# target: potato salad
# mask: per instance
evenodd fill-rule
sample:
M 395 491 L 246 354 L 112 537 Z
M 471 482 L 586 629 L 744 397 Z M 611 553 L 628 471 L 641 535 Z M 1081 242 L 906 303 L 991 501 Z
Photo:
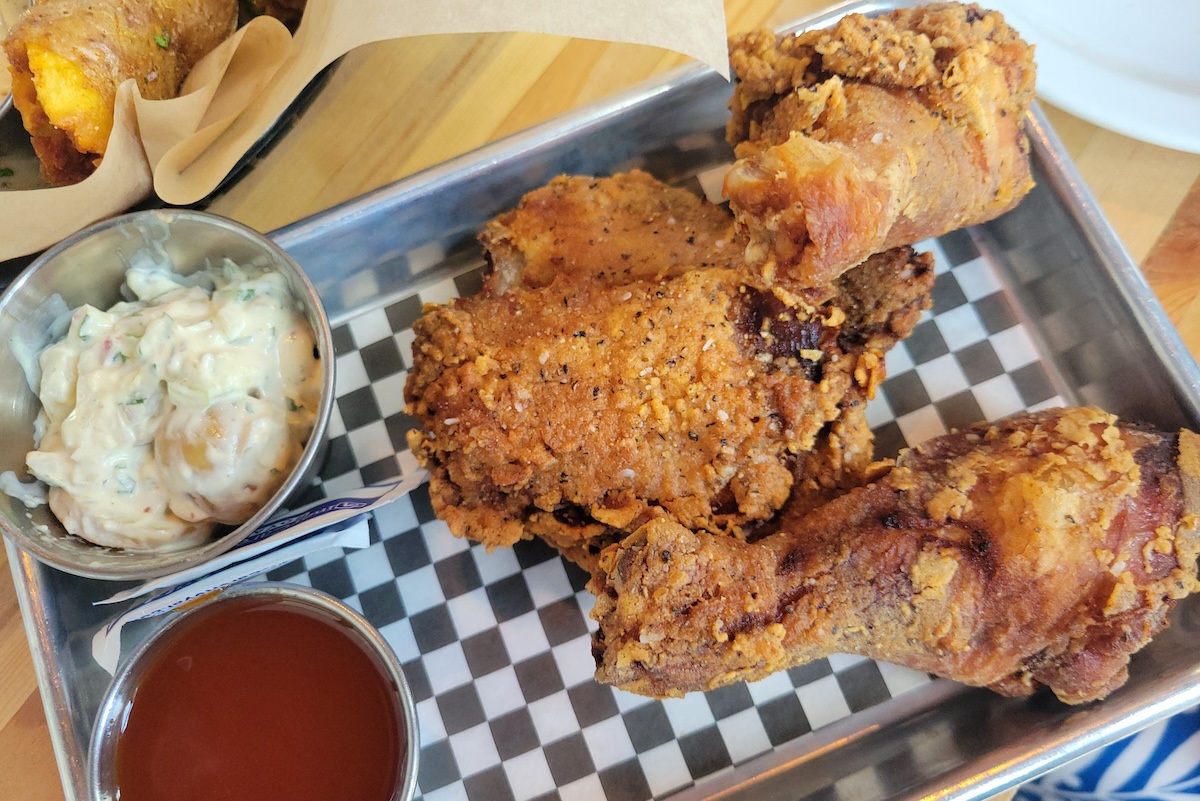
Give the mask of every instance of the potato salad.
M 38 418 L 34 450 L 26 456 L 30 471 L 49 486 L 48 505 L 69 532 L 103 546 L 144 551 L 185 547 L 207 538 L 217 524 L 241 524 L 279 488 L 300 456 L 314 424 L 321 390 L 321 372 L 312 331 L 279 272 L 246 269 L 227 260 L 223 266 L 184 278 L 160 267 L 130 269 L 126 275 L 127 298 L 106 311 L 87 305 L 74 310 L 66 336 L 40 353 L 42 411 Z

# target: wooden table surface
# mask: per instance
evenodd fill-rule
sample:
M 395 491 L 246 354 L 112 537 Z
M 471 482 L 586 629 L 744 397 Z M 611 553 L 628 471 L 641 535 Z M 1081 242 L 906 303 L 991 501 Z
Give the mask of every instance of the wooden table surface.
M 267 232 L 558 114 L 606 96 L 684 62 L 683 58 L 657 49 L 529 34 L 426 36 L 374 45 L 348 55 L 298 123 L 253 170 L 210 208 Z M 1145 144 L 1099 128 L 1056 109 L 1046 108 L 1055 129 L 1121 239 L 1145 274 L 1194 354 L 1200 355 L 1200 157 Z M 0 799 L 59 801 L 63 796 L 5 553 L 0 548 Z M 823 0 L 725 0 L 730 32 L 782 24 L 823 7 Z

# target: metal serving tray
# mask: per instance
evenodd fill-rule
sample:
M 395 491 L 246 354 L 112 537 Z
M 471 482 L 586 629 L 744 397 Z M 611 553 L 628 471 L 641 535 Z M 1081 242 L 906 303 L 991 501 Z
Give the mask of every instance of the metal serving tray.
M 397 648 L 417 695 L 422 729 L 421 789 L 426 798 L 793 799 L 983 799 L 1200 702 L 1200 662 L 1194 648 L 1200 625 L 1200 598 L 1180 604 L 1171 627 L 1132 660 L 1129 683 L 1103 702 L 1072 709 L 1044 695 L 1015 700 L 855 659 L 833 659 L 753 685 L 661 705 L 597 686 L 586 676 L 588 599 L 579 574 L 536 545 L 491 553 L 449 537 L 418 493 L 375 521 L 375 545 L 363 552 L 299 562 L 268 577 L 324 586 L 369 613 Z M 888 359 L 891 376 L 870 408 L 881 451 L 983 417 L 1054 403 L 1090 403 L 1167 428 L 1200 425 L 1200 372 L 1087 191 L 1039 109 L 1028 120 L 1038 187 L 1017 209 L 996 221 L 928 243 L 940 261 L 934 312 Z M 330 491 L 394 475 L 412 465 L 399 444 L 407 421 L 399 410 L 407 330 L 420 301 L 444 299 L 477 286 L 480 255 L 473 238 L 484 222 L 559 173 L 603 174 L 639 166 L 670 182 L 702 188 L 731 157 L 722 140 L 729 87 L 709 70 L 684 70 L 451 161 L 272 234 L 313 277 L 339 335 L 339 409 L 323 488 Z M 86 798 L 84 757 L 92 720 L 109 678 L 90 660 L 91 633 L 117 609 L 91 605 L 121 587 L 51 570 L 7 544 L 66 797 Z M 879 12 L 890 4 L 855 2 L 806 20 L 795 27 L 824 26 L 848 11 Z M 127 648 L 154 623 L 127 636 Z

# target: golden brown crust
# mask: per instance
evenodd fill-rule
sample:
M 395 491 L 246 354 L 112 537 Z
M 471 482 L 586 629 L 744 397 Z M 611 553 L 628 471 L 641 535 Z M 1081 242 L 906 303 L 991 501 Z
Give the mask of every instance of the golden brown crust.
M 828 424 L 815 438 L 811 449 L 794 455 L 791 491 L 784 497 L 770 499 L 773 504 L 783 504 L 792 514 L 804 514 L 865 483 L 873 466 L 872 459 L 874 436 L 865 416 L 866 403 L 849 402 L 843 405 L 838 418 Z M 629 534 L 629 530 L 579 522 L 567 526 L 553 514 L 534 510 L 527 513 L 524 523 L 526 533 L 540 538 L 559 551 L 562 556 L 593 575 L 599 568 L 601 555 L 607 547 L 617 544 Z M 761 527 L 747 532 L 751 538 L 765 535 L 775 526 L 776 512 Z M 737 486 L 743 494 L 748 490 L 762 492 L 764 487 L 744 481 Z M 743 495 L 730 491 L 733 498 L 739 505 L 745 502 Z M 660 515 L 657 519 L 667 519 L 669 515 Z
M 1180 470 L 1187 513 L 1200 515 L 1200 435 L 1185 429 L 1180 431 L 1179 438 L 1179 455 L 1178 462 Z
M 731 62 L 738 79 L 727 133 L 739 159 L 726 178 L 726 191 L 736 218 L 751 240 L 746 259 L 770 276 L 810 285 L 823 284 L 873 253 L 990 219 L 1012 207 L 1032 187 L 1023 121 L 1033 96 L 1034 74 L 1032 51 L 996 12 L 982 12 L 977 6 L 946 3 L 903 9 L 874 18 L 850 14 L 831 28 L 782 37 L 759 31 L 731 41 Z
M 408 409 L 426 429 L 409 437 L 414 452 L 431 473 L 431 497 L 453 532 L 495 546 L 537 535 L 590 571 L 600 550 L 654 517 L 665 516 L 712 531 L 747 536 L 789 500 L 814 506 L 860 482 L 871 457 L 872 437 L 863 406 L 883 377 L 883 354 L 912 329 L 929 302 L 933 274 L 931 258 L 902 247 L 873 258 L 834 284 L 816 291 L 795 293 L 763 283 L 741 267 L 742 247 L 730 247 L 731 219 L 726 210 L 638 171 L 601 178 L 563 176 L 525 196 L 516 208 L 491 222 L 480 236 L 492 267 L 478 296 L 429 310 L 415 328 L 414 363 L 406 386 Z
M 90 175 L 104 153 L 118 86 L 126 79 L 134 79 L 142 96 L 151 100 L 174 97 L 192 66 L 232 32 L 237 20 L 237 0 L 46 0 L 27 10 L 3 41 L 13 75 L 13 97 L 42 165 L 43 178 L 53 186 L 78 182 Z M 46 111 L 54 99 L 40 97 L 30 59 L 30 47 L 58 55 L 76 67 L 89 90 L 99 96 L 99 109 L 71 103 L 63 114 L 53 121 Z
M 713 511 L 713 499 L 732 483 L 770 482 L 780 505 L 790 486 L 789 449 L 807 449 L 854 381 L 842 370 L 823 393 L 815 391 L 804 408 L 789 408 L 785 395 L 800 368 L 773 369 L 746 350 L 736 316 L 749 290 L 738 271 L 703 269 L 663 282 L 639 282 L 610 286 L 577 281 L 471 299 L 428 311 L 415 326 L 414 362 L 406 389 L 410 412 L 427 430 L 409 444 L 430 470 L 435 508 L 455 533 L 492 545 L 508 545 L 527 536 L 526 516 L 542 512 L 584 531 L 595 524 L 627 531 L 661 512 L 694 526 L 730 531 L 771 514 L 757 505 L 727 515 Z
M 1064 701 L 1076 703 L 1102 697 L 1125 681 L 1129 657 L 1167 624 L 1167 614 L 1177 600 L 1196 590 L 1197 517 L 1185 509 L 1174 437 L 1123 424 L 1096 409 L 1066 409 L 1023 415 L 934 440 L 904 454 L 883 478 L 804 515 L 785 512 L 778 533 L 751 545 L 657 521 L 601 555 L 601 572 L 592 579 L 599 630 L 594 643 L 600 679 L 637 692 L 665 696 L 753 678 L 835 652 L 859 653 L 1018 696 L 1046 684 Z
M 480 236 L 490 264 L 489 289 L 498 294 L 519 283 L 526 288 L 544 287 L 560 276 L 573 276 L 606 283 L 661 279 L 686 270 L 711 267 L 736 267 L 741 264 L 746 241 L 736 237 L 730 213 L 684 189 L 667 186 L 639 169 L 605 178 L 559 175 L 548 184 L 525 195 L 516 208 L 489 222 Z

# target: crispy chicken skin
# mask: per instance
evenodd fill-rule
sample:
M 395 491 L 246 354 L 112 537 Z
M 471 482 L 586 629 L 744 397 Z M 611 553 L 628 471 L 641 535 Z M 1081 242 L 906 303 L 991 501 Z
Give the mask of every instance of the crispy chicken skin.
M 133 78 L 142 97 L 153 100 L 175 97 L 193 65 L 232 33 L 237 21 L 237 0 L 43 0 L 26 11 L 2 42 L 13 77 L 13 98 L 40 162 L 43 179 L 52 186 L 78 183 L 92 173 L 105 152 L 112 127 L 117 87 L 127 79 Z
M 1035 92 L 1032 51 L 996 12 L 984 12 L 976 6 L 951 3 L 905 8 L 874 18 L 851 14 L 830 28 L 781 37 L 760 30 L 731 40 L 731 64 L 737 79 L 727 133 L 738 159 L 726 177 L 725 190 L 742 233 L 748 236 L 747 262 L 762 269 L 767 276 L 813 286 L 824 284 L 873 253 L 995 218 L 1016 204 L 1032 186 L 1023 122 Z
M 736 236 L 730 213 L 685 189 L 668 186 L 642 171 L 635 170 L 609 177 L 561 176 L 524 196 L 516 208 L 491 221 L 480 236 L 490 264 L 489 287 L 499 295 L 518 283 L 528 288 L 543 287 L 562 276 L 576 276 L 607 283 L 662 279 L 686 270 L 709 267 L 738 267 L 742 262 L 746 241 Z
M 872 461 L 874 435 L 866 418 L 865 403 L 845 403 L 836 420 L 829 423 L 815 438 L 812 449 L 795 454 L 791 470 L 792 487 L 785 504 L 786 508 L 797 511 L 817 508 L 847 491 L 864 483 Z M 590 573 L 598 571 L 600 555 L 606 547 L 617 543 L 630 534 L 628 526 L 620 529 L 597 523 L 587 530 L 584 523 L 557 515 L 533 511 L 528 514 L 525 523 L 527 533 L 539 537 L 566 558 Z M 767 520 L 758 530 L 745 525 L 737 535 L 751 537 L 772 526 Z
M 882 379 L 884 352 L 911 330 L 928 304 L 933 274 L 929 257 L 899 248 L 875 258 L 838 285 L 834 300 L 815 306 L 782 290 L 761 287 L 745 270 L 712 267 L 683 271 L 667 279 L 606 283 L 565 275 L 542 287 L 514 286 L 500 296 L 489 291 L 428 310 L 415 325 L 414 364 L 406 385 L 407 410 L 424 428 L 410 434 L 409 445 L 429 473 L 433 506 L 455 534 L 498 547 L 538 534 L 589 569 L 596 548 L 658 516 L 698 530 L 743 536 L 775 514 L 793 492 L 798 460 L 807 468 L 799 487 L 823 497 L 852 484 L 870 459 L 870 435 L 860 408 Z
M 599 629 L 594 639 L 598 679 L 641 694 L 668 696 L 749 680 L 835 652 L 863 654 L 1019 697 L 1044 684 L 1068 704 L 1101 698 L 1126 681 L 1129 657 L 1165 626 L 1174 602 L 1197 589 L 1197 435 L 1167 435 L 1124 424 L 1097 409 L 1077 408 L 1022 415 L 935 439 L 902 455 L 880 478 L 808 514 L 783 513 L 777 532 L 752 544 L 687 529 L 669 520 L 655 520 L 601 555 L 601 571 L 592 578 Z

